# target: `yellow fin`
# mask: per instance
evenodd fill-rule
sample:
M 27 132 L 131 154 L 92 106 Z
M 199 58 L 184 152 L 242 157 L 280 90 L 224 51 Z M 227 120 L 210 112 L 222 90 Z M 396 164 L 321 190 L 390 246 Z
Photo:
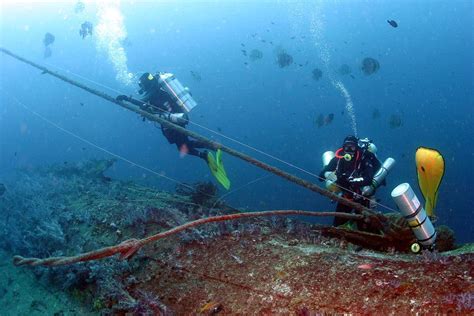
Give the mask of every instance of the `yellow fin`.
M 230 188 L 230 181 L 227 176 L 224 167 L 222 160 L 222 152 L 219 148 L 216 152 L 216 157 L 214 158 L 213 154 L 210 152 L 208 152 L 207 160 L 209 168 L 210 168 L 211 172 L 218 182 L 227 190 Z
M 438 191 L 445 169 L 445 163 L 443 157 L 439 151 L 424 147 L 419 147 L 416 152 L 416 163 L 419 187 L 425 199 L 425 209 L 428 216 L 433 216 L 437 201 L 438 195 Z

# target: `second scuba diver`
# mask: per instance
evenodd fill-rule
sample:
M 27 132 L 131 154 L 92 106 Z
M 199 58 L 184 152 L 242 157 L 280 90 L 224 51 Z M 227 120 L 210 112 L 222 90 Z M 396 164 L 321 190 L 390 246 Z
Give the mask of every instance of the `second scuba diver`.
M 340 192 L 344 198 L 351 200 L 369 208 L 371 207 L 371 203 L 375 201 L 374 196 L 376 190 L 378 186 L 385 183 L 385 178 L 391 168 L 395 164 L 395 159 L 389 158 L 382 164 L 378 159 L 376 155 L 376 146 L 368 139 L 359 139 L 354 136 L 347 136 L 344 140 L 342 147 L 334 153 L 329 151 L 324 153 L 323 158 L 324 167 L 320 174 L 321 181 L 326 180 L 326 187 L 333 192 Z M 353 211 L 351 207 L 338 203 L 336 208 L 336 212 L 350 213 Z M 333 225 L 337 226 L 349 223 L 348 219 L 335 217 Z M 359 230 L 366 230 L 368 229 L 363 222 L 358 222 L 357 226 Z
M 139 80 L 139 94 L 144 95 L 141 101 L 125 95 L 118 95 L 117 101 L 127 101 L 138 106 L 143 110 L 161 117 L 183 128 L 189 123 L 188 112 L 192 110 L 197 104 L 192 97 L 188 89 L 183 87 L 173 74 L 169 73 L 158 73 L 154 75 L 150 73 L 144 73 Z M 224 188 L 229 189 L 230 183 L 221 160 L 222 152 L 218 149 L 215 157 L 211 152 L 209 147 L 204 143 L 197 140 L 192 140 L 186 135 L 174 129 L 161 125 L 161 129 L 163 134 L 170 144 L 175 144 L 182 155 L 187 154 L 198 157 L 206 161 L 213 175 Z

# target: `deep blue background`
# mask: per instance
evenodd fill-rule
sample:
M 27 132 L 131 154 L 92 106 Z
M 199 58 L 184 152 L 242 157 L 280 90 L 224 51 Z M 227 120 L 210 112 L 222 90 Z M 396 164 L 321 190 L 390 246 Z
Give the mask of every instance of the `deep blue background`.
M 472 216 L 473 195 L 471 191 L 474 153 L 473 128 L 473 6 L 471 1 L 366 1 L 289 4 L 285 2 L 187 2 L 173 1 L 160 4 L 123 2 L 121 8 L 132 47 L 125 47 L 130 72 L 166 70 L 172 72 L 191 89 L 199 105 L 191 114 L 192 121 L 240 141 L 317 174 L 321 167 L 321 154 L 327 150 L 335 150 L 351 129 L 344 98 L 329 80 L 331 76 L 343 82 L 354 101 L 359 136 L 372 138 L 378 146 L 380 159 L 393 156 L 398 162 L 388 179 L 388 186 L 380 189 L 377 194 L 387 206 L 395 207 L 390 198 L 390 189 L 402 182 L 410 182 L 417 190 L 414 154 L 418 145 L 436 148 L 443 153 L 446 163 L 446 173 L 440 189 L 437 211 L 440 224 L 447 224 L 455 229 L 459 242 L 473 241 Z M 49 76 L 41 75 L 39 71 L 2 54 L 0 58 L 1 67 L 0 144 L 0 178 L 6 178 L 16 168 L 110 156 L 74 138 L 35 116 L 15 102 L 12 95 L 30 108 L 72 132 L 128 159 L 182 182 L 193 182 L 212 178 L 202 161 L 188 157 L 180 159 L 174 146 L 168 144 L 159 130 L 149 123 L 143 123 L 136 115 Z M 73 5 L 69 4 L 3 5 L 1 23 L 1 46 L 113 95 L 121 92 L 134 93 L 135 88 L 120 84 L 106 55 L 97 51 L 94 37 L 83 40 L 78 35 L 79 25 L 86 20 L 97 23 L 95 6 L 87 3 L 84 13 L 74 14 Z M 325 199 L 274 176 L 268 177 L 249 186 L 241 187 L 266 173 L 225 154 L 225 164 L 235 192 L 225 197 L 232 205 L 250 209 L 288 209 L 325 210 L 335 208 Z M 120 161 L 111 172 L 112 176 L 139 181 L 172 190 L 176 184 Z M 215 135 L 216 140 L 313 181 L 317 179 Z M 368 56 L 379 59 L 381 70 L 373 76 L 364 76 L 359 69 L 362 59 Z M 279 45 L 294 57 L 295 63 L 284 70 L 277 66 L 274 50 Z M 51 59 L 43 59 L 42 39 L 46 31 L 56 36 Z M 241 54 L 242 42 L 248 51 L 257 48 L 263 52 L 263 60 L 252 62 Z M 335 113 L 332 125 L 317 128 L 315 121 L 320 113 Z M 350 65 L 355 79 L 337 74 L 336 70 L 343 63 Z M 392 114 L 401 115 L 404 124 L 398 128 L 390 128 L 388 121 Z M 316 82 L 310 76 L 315 66 L 324 70 L 323 78 Z M 386 19 L 395 19 L 400 25 L 396 29 L 387 24 Z M 212 134 L 195 126 L 188 127 L 208 137 Z M 202 81 L 193 80 L 190 70 L 201 73 Z M 374 121 L 371 113 L 377 108 L 382 116 Z M 330 56 L 328 65 L 321 60 L 322 52 Z M 85 78 L 117 90 L 113 91 L 89 82 Z

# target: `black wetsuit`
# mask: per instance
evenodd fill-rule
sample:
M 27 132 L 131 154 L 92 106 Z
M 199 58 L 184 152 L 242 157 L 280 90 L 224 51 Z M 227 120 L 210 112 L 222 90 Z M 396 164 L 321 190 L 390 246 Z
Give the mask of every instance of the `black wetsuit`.
M 166 118 L 169 118 L 169 114 L 177 114 L 184 113 L 184 120 L 180 123 L 173 123 L 184 128 L 188 122 L 188 116 L 178 104 L 164 91 L 160 88 L 156 87 L 151 92 L 146 94 L 143 101 L 152 105 L 152 107 L 143 109 Z M 198 148 L 208 148 L 206 144 L 196 140 L 192 140 L 187 136 L 173 129 L 168 128 L 162 125 L 161 128 L 163 134 L 170 144 L 175 144 L 180 152 L 184 152 L 187 154 L 194 155 L 207 160 L 207 151 L 199 151 Z
M 362 187 L 372 184 L 372 179 L 381 166 L 380 162 L 374 154 L 369 151 L 358 149 L 359 158 L 354 158 L 350 161 L 347 161 L 342 158 L 334 157 L 326 167 L 321 171 L 320 176 L 322 182 L 325 177 L 324 174 L 328 171 L 336 171 L 337 180 L 336 183 L 342 190 L 345 198 L 349 199 L 368 207 L 370 206 L 370 197 L 363 197 L 361 194 Z M 350 207 L 338 202 L 336 209 L 337 212 L 351 213 L 354 210 Z M 343 224 L 350 220 L 339 217 L 335 217 L 333 225 L 338 226 Z M 364 230 L 363 224 L 359 223 L 358 224 L 359 229 Z M 349 180 L 358 178 L 362 181 L 352 182 Z

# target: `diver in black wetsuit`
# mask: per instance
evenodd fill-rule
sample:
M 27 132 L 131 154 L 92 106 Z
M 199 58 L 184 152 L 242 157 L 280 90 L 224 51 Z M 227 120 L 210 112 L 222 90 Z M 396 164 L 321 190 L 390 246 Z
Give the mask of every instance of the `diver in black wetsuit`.
M 155 76 L 150 73 L 145 73 L 140 77 L 139 82 L 140 89 L 139 93 L 145 95 L 141 101 L 125 95 L 120 95 L 115 98 L 119 101 L 126 101 L 138 106 L 143 110 L 167 120 L 183 128 L 189 123 L 187 112 L 191 111 L 197 104 L 192 97 L 189 91 L 170 73 L 157 73 Z M 189 154 L 203 159 L 207 164 L 211 172 L 216 179 L 224 188 L 228 190 L 231 184 L 227 176 L 222 159 L 222 151 L 218 148 L 215 152 L 215 157 L 211 149 L 206 143 L 191 139 L 186 135 L 172 128 L 161 125 L 162 132 L 170 144 L 175 144 L 182 155 Z
M 167 92 L 162 89 L 158 80 L 158 74 L 155 76 L 149 73 L 144 73 L 139 80 L 139 93 L 144 95 L 141 102 L 132 98 L 122 95 L 116 98 L 120 101 L 127 101 L 139 106 L 143 110 L 158 115 L 183 128 L 188 124 L 189 120 L 188 116 L 183 107 L 178 104 Z M 206 149 L 201 151 L 197 149 L 205 148 L 209 149 L 206 144 L 196 140 L 192 140 L 187 136 L 173 129 L 168 128 L 162 125 L 161 128 L 163 134 L 171 145 L 175 143 L 181 154 L 188 154 L 199 157 L 207 161 L 208 153 Z
M 341 189 L 343 197 L 361 204 L 366 207 L 370 207 L 371 198 L 373 197 L 376 187 L 370 188 L 374 181 L 374 177 L 382 165 L 375 154 L 376 147 L 368 139 L 360 140 L 354 136 L 349 136 L 345 138 L 342 148 L 336 151 L 335 156 L 323 169 L 320 174 L 321 181 L 327 180 L 334 185 L 335 190 Z M 351 207 L 338 203 L 336 209 L 337 212 L 351 213 L 353 211 Z M 333 226 L 343 225 L 350 220 L 347 219 L 335 217 Z M 364 223 L 358 221 L 358 229 L 365 230 Z

